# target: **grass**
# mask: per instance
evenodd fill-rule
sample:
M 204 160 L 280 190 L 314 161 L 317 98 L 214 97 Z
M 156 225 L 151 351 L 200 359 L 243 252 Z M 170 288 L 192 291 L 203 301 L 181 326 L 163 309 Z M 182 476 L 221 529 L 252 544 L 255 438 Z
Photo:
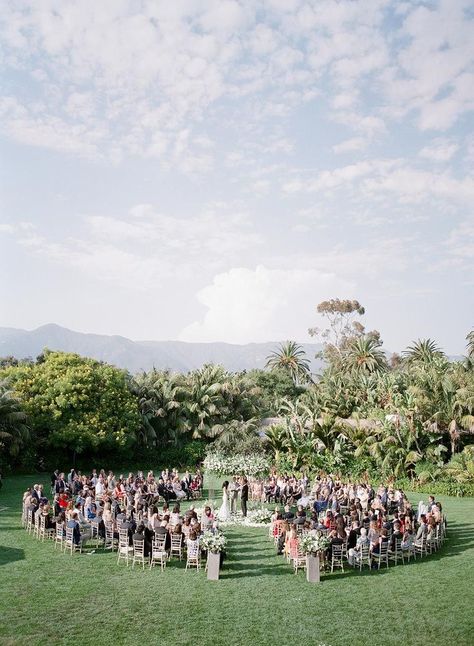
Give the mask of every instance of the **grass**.
M 0 497 L 0 645 L 79 644 L 146 644 L 231 646 L 293 644 L 344 646 L 351 645 L 391 646 L 439 645 L 453 642 L 457 646 L 472 645 L 474 641 L 473 589 L 474 579 L 474 499 L 441 498 L 448 516 L 448 539 L 441 551 L 423 560 L 377 572 L 348 572 L 322 576 L 321 585 L 308 584 L 303 573 L 296 575 L 281 557 L 277 557 L 265 529 L 239 528 L 225 530 L 229 540 L 229 554 L 219 582 L 207 581 L 204 572 L 184 571 L 184 564 L 174 560 L 162 574 L 158 568 L 151 571 L 116 564 L 116 556 L 100 550 L 94 554 L 67 555 L 54 550 L 51 542 L 41 543 L 25 532 L 20 523 L 21 496 L 27 485 L 38 481 L 38 476 L 6 478 Z

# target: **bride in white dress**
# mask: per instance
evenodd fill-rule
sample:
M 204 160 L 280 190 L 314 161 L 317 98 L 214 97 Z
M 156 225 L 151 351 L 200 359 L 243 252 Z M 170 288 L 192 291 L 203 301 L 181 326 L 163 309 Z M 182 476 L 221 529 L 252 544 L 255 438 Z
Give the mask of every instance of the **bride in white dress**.
M 221 521 L 226 521 L 230 520 L 230 516 L 229 499 L 228 492 L 229 482 L 225 481 L 222 486 L 222 504 L 218 512 L 218 519 Z

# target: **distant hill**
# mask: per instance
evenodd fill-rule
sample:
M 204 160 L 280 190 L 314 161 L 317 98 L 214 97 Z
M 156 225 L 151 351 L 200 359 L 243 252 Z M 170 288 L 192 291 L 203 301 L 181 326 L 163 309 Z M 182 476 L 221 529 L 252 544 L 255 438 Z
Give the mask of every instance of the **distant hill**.
M 0 328 L 0 357 L 13 356 L 19 359 L 29 357 L 34 358 L 46 348 L 75 353 L 107 362 L 135 373 L 144 370 L 148 371 L 153 368 L 184 372 L 201 367 L 205 363 L 219 364 L 231 371 L 249 370 L 255 368 L 263 368 L 270 352 L 276 348 L 278 342 L 254 343 L 242 345 L 223 343 L 190 343 L 178 341 L 133 341 L 125 337 L 79 333 L 54 324 L 48 324 L 31 331 L 12 328 Z M 322 362 L 315 359 L 315 355 L 322 347 L 318 344 L 303 344 L 313 372 L 318 372 Z

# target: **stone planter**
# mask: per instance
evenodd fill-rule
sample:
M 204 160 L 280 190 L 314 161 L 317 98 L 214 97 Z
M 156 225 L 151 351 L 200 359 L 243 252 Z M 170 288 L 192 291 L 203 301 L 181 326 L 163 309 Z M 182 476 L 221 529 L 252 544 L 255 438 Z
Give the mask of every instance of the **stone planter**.
M 215 553 L 209 552 L 207 560 L 207 576 L 208 580 L 219 580 L 220 564 L 220 553 Z
M 313 583 L 320 583 L 320 560 L 319 555 L 307 554 L 306 557 L 306 577 L 308 582 Z

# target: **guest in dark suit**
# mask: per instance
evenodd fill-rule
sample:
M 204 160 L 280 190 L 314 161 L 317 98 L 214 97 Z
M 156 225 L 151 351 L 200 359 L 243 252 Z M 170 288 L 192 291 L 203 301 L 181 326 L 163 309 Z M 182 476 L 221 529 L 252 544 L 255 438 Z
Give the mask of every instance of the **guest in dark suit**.
M 246 477 L 245 476 L 242 480 L 241 495 L 241 508 L 243 516 L 246 517 L 247 515 L 247 506 L 249 491 L 248 485 L 248 481 Z

